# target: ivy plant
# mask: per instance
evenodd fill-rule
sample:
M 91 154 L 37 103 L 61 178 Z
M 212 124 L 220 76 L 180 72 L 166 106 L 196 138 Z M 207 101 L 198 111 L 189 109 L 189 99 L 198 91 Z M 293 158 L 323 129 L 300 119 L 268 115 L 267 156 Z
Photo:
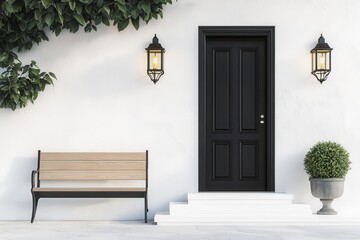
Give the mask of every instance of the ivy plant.
M 151 19 L 163 18 L 163 5 L 172 4 L 172 0 L 5 0 L 0 2 L 0 66 L 3 70 L 0 76 L 0 108 L 10 108 L 14 110 L 18 107 L 25 107 L 28 101 L 33 102 L 36 98 L 39 91 L 43 91 L 48 84 L 52 84 L 56 78 L 53 73 L 42 72 L 33 60 L 29 65 L 23 65 L 14 51 L 26 51 L 31 49 L 34 44 L 38 44 L 44 40 L 49 41 L 48 36 L 49 32 L 54 32 L 57 37 L 64 29 L 74 33 L 83 28 L 85 32 L 97 31 L 97 25 L 104 24 L 108 26 L 113 25 L 117 27 L 118 31 L 122 31 L 131 23 L 135 29 L 139 29 L 140 21 L 145 21 L 147 24 Z
M 5 59 L 1 63 L 6 62 L 5 58 L 8 60 L 7 64 L 1 67 L 5 67 L 5 71 L 0 75 L 0 108 L 10 108 L 14 111 L 18 105 L 21 108 L 26 106 L 29 100 L 32 104 L 37 97 L 39 91 L 44 91 L 46 84 L 53 84 L 53 79 L 57 79 L 53 72 L 46 73 L 41 71 L 34 60 L 29 65 L 24 65 L 11 53 L 3 52 L 0 56 L 1 59 Z
M 344 178 L 350 168 L 349 154 L 344 147 L 339 144 L 335 142 L 327 141 L 319 142 L 312 147 L 308 152 L 305 157 L 304 162 L 304 166 L 307 173 L 313 178 Z

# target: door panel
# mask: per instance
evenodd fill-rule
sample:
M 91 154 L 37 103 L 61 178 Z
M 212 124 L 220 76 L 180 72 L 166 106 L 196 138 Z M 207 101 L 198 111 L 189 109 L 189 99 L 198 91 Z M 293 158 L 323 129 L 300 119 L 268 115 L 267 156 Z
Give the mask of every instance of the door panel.
M 269 69 L 273 66 L 269 60 L 268 36 L 234 36 L 227 34 L 222 36 L 209 34 L 200 46 L 200 67 L 199 86 L 200 96 L 199 107 L 200 113 L 199 158 L 199 191 L 268 191 L 273 189 L 272 183 L 273 171 L 271 150 L 273 146 L 272 140 L 273 136 L 272 122 L 267 123 L 266 114 L 273 111 L 273 106 L 268 104 L 273 97 L 269 82 Z M 268 119 L 272 121 L 272 115 Z
M 255 143 L 246 143 L 240 142 L 239 151 L 240 160 L 239 177 L 240 181 L 242 179 L 251 178 L 256 179 L 257 177 L 257 164 L 258 166 L 256 154 L 258 150 L 257 148 L 257 144 Z
M 255 51 L 240 51 L 240 65 L 239 70 L 241 73 L 239 81 L 240 81 L 240 92 L 239 97 L 240 102 L 239 105 L 241 109 L 239 111 L 242 118 L 239 122 L 241 124 L 240 131 L 245 130 L 256 130 L 256 112 L 258 101 L 257 102 L 256 80 L 257 82 L 256 74 L 256 70 L 257 60 Z
M 221 130 L 230 130 L 230 76 L 230 50 L 218 50 L 214 49 L 212 54 L 213 58 L 213 64 L 214 66 L 212 76 L 213 101 L 212 101 L 214 105 L 211 107 L 214 109 L 213 120 L 214 132 Z
M 213 179 L 211 180 L 218 180 L 216 179 L 222 180 L 226 179 L 230 180 L 231 178 L 231 150 L 230 143 L 222 142 L 214 142 L 213 147 L 213 156 L 212 154 L 213 160 L 213 165 L 212 163 L 213 169 Z

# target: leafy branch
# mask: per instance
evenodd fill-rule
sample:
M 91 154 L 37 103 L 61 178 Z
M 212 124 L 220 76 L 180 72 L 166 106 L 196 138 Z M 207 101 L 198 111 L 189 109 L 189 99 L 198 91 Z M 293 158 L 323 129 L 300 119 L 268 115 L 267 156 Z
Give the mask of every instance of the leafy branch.
M 4 52 L 0 54 L 1 63 L 7 62 L 7 66 L 5 67 L 5 71 L 1 73 L 0 78 L 0 108 L 9 108 L 15 110 L 18 105 L 21 108 L 26 106 L 28 101 L 32 103 L 36 100 L 39 91 L 44 91 L 47 84 L 53 84 L 53 79 L 56 79 L 56 77 L 52 72 L 46 73 L 41 71 L 34 60 L 28 65 L 22 65 L 21 61 L 11 52 Z
M 131 23 L 135 29 L 139 29 L 141 20 L 147 23 L 151 20 L 163 17 L 163 5 L 172 4 L 172 0 L 5 0 L 0 3 L 1 12 L 0 13 L 0 67 L 6 70 L 1 74 L 0 101 L 0 108 L 10 108 L 15 110 L 17 106 L 22 107 L 26 106 L 27 99 L 32 102 L 36 99 L 38 91 L 43 91 L 47 84 L 51 84 L 55 78 L 55 74 L 41 72 L 34 61 L 24 67 L 14 52 L 14 48 L 20 52 L 30 50 L 35 43 L 38 44 L 44 40 L 49 41 L 47 33 L 51 31 L 57 36 L 65 29 L 75 34 L 81 27 L 86 32 L 96 31 L 98 25 L 103 24 L 110 26 L 111 24 L 117 27 L 118 31 L 122 31 Z M 27 92 L 31 84 L 38 84 L 31 93 Z M 13 92 L 21 92 L 18 96 Z M 25 84 L 26 81 L 30 81 L 29 83 Z

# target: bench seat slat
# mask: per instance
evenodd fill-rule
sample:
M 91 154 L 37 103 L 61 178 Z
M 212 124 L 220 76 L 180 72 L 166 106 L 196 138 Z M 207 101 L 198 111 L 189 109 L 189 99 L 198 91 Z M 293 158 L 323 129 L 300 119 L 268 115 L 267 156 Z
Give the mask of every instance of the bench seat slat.
M 146 171 L 138 170 L 140 171 L 132 170 L 128 170 L 124 171 L 41 171 L 39 175 L 40 180 L 146 180 Z
M 41 160 L 40 171 L 49 170 L 84 170 L 82 171 L 91 170 L 146 170 L 146 161 L 49 161 Z
M 120 152 L 116 153 L 106 152 L 41 152 L 41 160 L 50 161 L 60 161 L 58 160 L 65 161 L 94 161 L 98 160 L 119 161 L 131 161 L 133 160 L 138 161 L 140 160 L 145 161 L 146 159 L 146 153 L 144 152 Z
M 94 187 L 78 188 L 51 188 L 45 187 L 43 188 L 33 188 L 33 191 L 36 192 L 145 192 L 146 190 L 147 189 L 142 187 L 130 188 L 124 188 L 106 187 L 98 188 Z

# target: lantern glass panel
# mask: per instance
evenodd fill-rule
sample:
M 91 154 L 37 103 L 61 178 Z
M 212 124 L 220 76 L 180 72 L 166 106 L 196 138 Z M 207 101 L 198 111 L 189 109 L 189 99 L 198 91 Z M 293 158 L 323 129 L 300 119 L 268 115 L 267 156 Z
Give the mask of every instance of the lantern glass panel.
M 317 51 L 317 70 L 328 70 L 330 69 L 329 60 L 329 56 L 330 52 L 328 51 Z
M 150 50 L 149 53 L 149 70 L 161 70 L 162 68 L 162 51 L 160 50 Z
M 314 51 L 312 54 L 312 72 L 316 70 L 317 68 L 317 60 L 316 56 L 317 58 L 317 53 Z

